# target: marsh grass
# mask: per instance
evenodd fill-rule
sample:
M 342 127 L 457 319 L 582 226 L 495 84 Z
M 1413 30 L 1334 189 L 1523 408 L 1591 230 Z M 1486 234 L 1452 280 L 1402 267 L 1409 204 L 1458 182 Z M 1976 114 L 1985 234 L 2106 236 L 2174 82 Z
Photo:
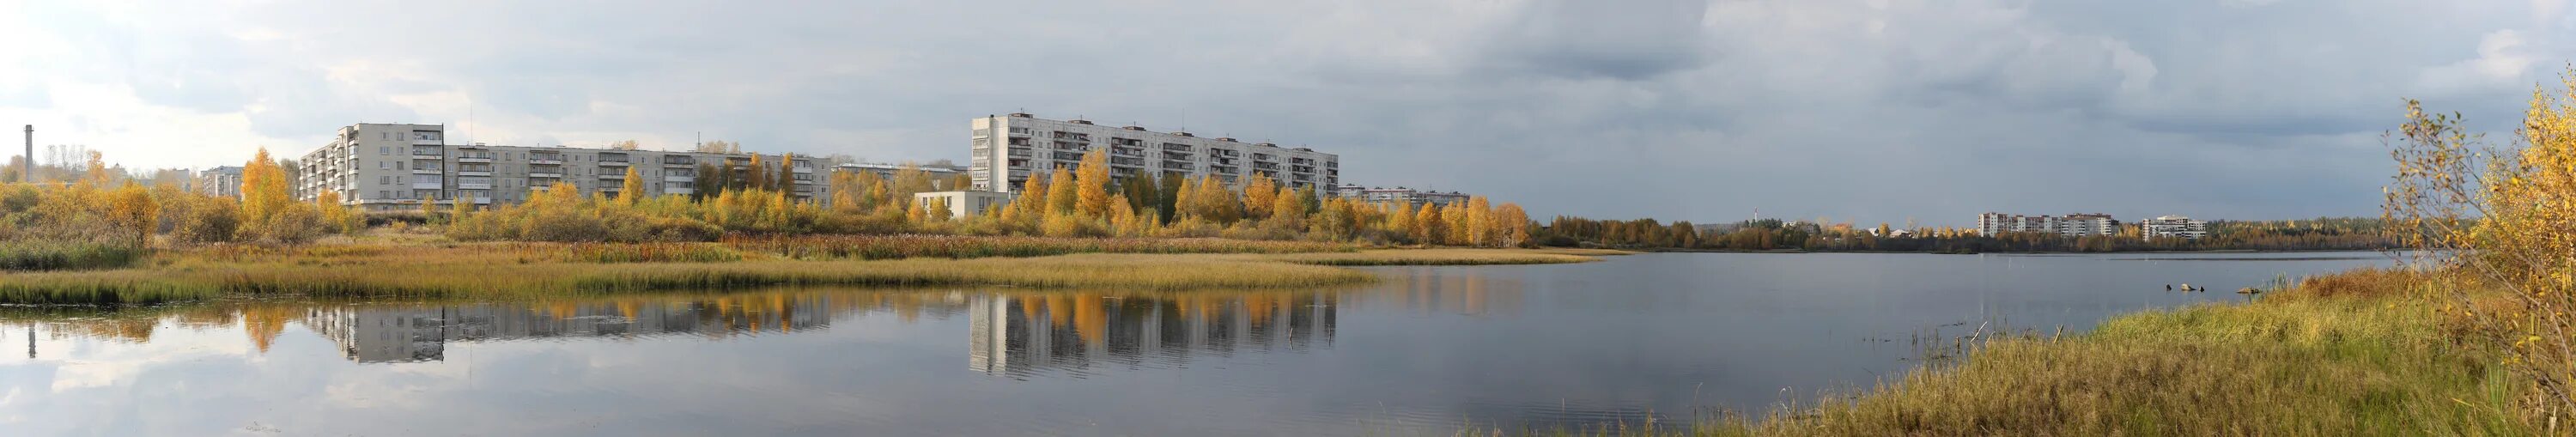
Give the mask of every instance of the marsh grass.
M 1709 411 L 1690 423 L 1615 424 L 1569 429 L 1473 428 L 1459 435 L 1599 436 L 2176 435 L 2543 435 L 2569 432 L 2534 420 L 2530 382 L 2498 365 L 2503 356 L 2465 340 L 2438 309 L 2446 302 L 2423 273 L 2398 269 L 2363 269 L 2308 278 L 2245 303 L 2201 305 L 2123 315 L 2080 335 L 2020 334 L 1974 342 L 1965 358 L 1935 362 L 1861 392 L 1828 393 L 1819 401 L 1783 403 L 1758 416 Z
M 853 259 L 870 260 L 925 258 L 1035 257 L 1084 253 L 1156 254 L 1260 254 L 1354 252 L 1358 247 L 1349 244 L 1293 241 L 1257 241 L 1204 238 L 1059 238 L 1003 236 L 867 235 L 738 236 L 725 237 L 722 244 L 740 251 L 771 254 L 792 259 L 823 260 Z
M 1267 255 L 1266 259 L 1302 264 L 1336 266 L 1411 266 L 1434 265 L 1503 265 L 1575 263 L 1597 261 L 1595 256 L 1626 254 L 1614 251 L 1565 250 L 1462 249 L 1383 249 L 1344 253 L 1318 253 Z
M 959 247 L 1054 247 L 1040 252 L 927 249 L 912 251 L 914 258 L 870 260 L 802 259 L 763 252 L 745 253 L 717 243 L 601 244 L 570 243 L 395 243 L 380 239 L 346 240 L 342 243 L 296 247 L 221 245 L 164 252 L 135 269 L 11 273 L 0 277 L 0 304 L 145 304 L 201 300 L 225 296 L 492 298 L 688 290 L 720 291 L 783 286 L 983 286 L 1149 290 L 1291 288 L 1359 284 L 1377 280 L 1374 274 L 1331 266 L 1580 262 L 1588 257 L 1531 251 L 1479 249 L 1389 250 L 1340 253 L 1349 245 L 1205 240 L 1140 241 L 1064 239 L 1014 239 L 1006 240 L 942 240 Z M 1068 248 L 1153 252 L 1020 256 Z M 893 244 L 878 241 L 849 247 Z
M 137 244 L 28 238 L 0 240 L 0 270 L 32 271 L 113 268 L 127 266 L 142 258 L 150 251 Z

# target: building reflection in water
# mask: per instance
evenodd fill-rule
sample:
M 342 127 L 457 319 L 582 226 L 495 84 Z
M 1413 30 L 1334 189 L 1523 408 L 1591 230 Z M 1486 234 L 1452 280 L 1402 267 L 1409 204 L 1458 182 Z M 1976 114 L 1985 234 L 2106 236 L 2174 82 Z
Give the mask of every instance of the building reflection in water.
M 661 336 L 692 335 L 716 338 L 772 332 L 782 333 L 828 328 L 835 317 L 877 310 L 895 311 L 910 321 L 925 313 L 944 319 L 963 309 L 964 295 L 957 293 L 773 293 L 672 300 L 620 300 L 548 304 L 532 306 L 484 305 L 413 307 L 354 305 L 310 307 L 300 320 L 306 327 L 338 344 L 350 360 L 365 363 L 431 361 L 443 360 L 448 342 L 563 339 L 626 339 Z
M 1218 293 L 1187 293 L 1164 296 L 1122 296 L 1070 292 L 1026 295 L 982 295 L 972 298 L 970 309 L 969 369 L 989 374 L 1022 377 L 1044 371 L 1085 371 L 1099 366 L 1144 367 L 1177 367 L 1187 365 L 1194 355 L 1231 356 L 1238 353 L 1297 352 L 1329 347 L 1335 334 L 1340 297 L 1330 292 Z

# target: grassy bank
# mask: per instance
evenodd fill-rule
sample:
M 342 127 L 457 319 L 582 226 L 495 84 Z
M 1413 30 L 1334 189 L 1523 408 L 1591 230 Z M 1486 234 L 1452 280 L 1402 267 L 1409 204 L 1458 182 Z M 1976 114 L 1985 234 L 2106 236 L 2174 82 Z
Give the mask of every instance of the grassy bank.
M 2527 421 L 2529 382 L 2497 366 L 2503 355 L 2469 345 L 2437 309 L 2447 303 L 2415 272 L 2362 270 L 2306 280 L 2296 286 L 2267 292 L 2251 303 L 2199 305 L 2110 318 L 2088 334 L 2062 336 L 2023 334 L 1978 341 L 1966 357 L 1917 369 L 1862 393 L 1825 396 L 1826 401 L 1783 406 L 1753 417 L 1732 415 L 1663 426 L 1641 424 L 1590 431 L 1525 431 L 1527 435 L 1863 436 L 1914 435 L 2530 435 L 2566 433 Z
M 434 297 L 487 298 L 677 290 L 727 290 L 782 286 L 987 286 L 1161 290 L 1315 287 L 1364 283 L 1376 279 L 1370 274 L 1333 265 L 1556 263 L 1590 260 L 1570 253 L 1495 249 L 1359 250 L 1340 244 L 1198 240 L 1051 239 L 1022 237 L 873 237 L 649 244 L 469 243 L 428 242 L 399 236 L 382 236 L 286 249 L 234 246 L 164 251 L 129 269 L 0 273 L 0 303 L 43 304 L 144 304 L 205 299 L 229 294 L 322 297 Z

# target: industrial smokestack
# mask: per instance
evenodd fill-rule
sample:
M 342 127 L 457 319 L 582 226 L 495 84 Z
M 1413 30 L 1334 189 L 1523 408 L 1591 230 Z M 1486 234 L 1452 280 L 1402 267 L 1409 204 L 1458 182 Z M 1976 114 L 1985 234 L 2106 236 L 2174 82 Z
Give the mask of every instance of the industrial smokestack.
M 34 182 L 33 164 L 35 159 L 33 155 L 32 136 L 33 128 L 31 124 L 25 126 L 24 130 L 25 134 L 25 154 L 22 161 L 21 183 L 30 183 Z

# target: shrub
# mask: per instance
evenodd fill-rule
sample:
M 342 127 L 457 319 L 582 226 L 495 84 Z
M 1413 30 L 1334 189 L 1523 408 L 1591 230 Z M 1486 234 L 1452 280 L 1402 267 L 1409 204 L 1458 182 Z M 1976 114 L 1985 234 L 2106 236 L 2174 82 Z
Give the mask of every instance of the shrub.
M 234 242 L 237 229 L 241 228 L 238 203 L 228 198 L 204 198 L 189 202 L 173 227 L 171 237 L 173 241 L 185 244 L 201 244 Z
M 596 216 L 577 212 L 559 211 L 538 214 L 530 217 L 523 238 L 527 240 L 561 242 L 592 242 L 605 241 L 609 235 L 606 223 Z
M 245 232 L 235 237 L 270 244 L 297 245 L 307 243 L 324 235 L 333 229 L 331 224 L 325 223 L 318 209 L 309 204 L 298 203 L 281 208 L 265 222 L 244 229 Z

